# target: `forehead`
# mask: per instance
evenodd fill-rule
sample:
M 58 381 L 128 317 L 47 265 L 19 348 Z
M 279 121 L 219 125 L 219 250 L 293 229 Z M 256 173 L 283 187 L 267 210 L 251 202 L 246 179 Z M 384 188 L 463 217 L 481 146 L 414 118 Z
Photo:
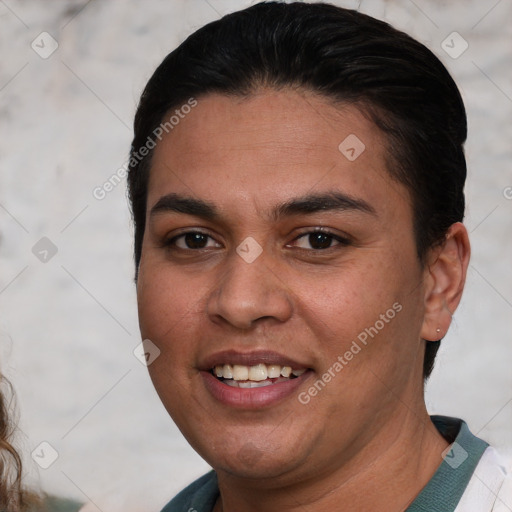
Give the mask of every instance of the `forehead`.
M 367 202 L 382 201 L 389 188 L 408 200 L 403 189 L 391 179 L 386 167 L 386 141 L 379 129 L 354 105 L 334 105 L 328 100 L 308 92 L 287 89 L 278 91 L 265 89 L 247 97 L 240 97 L 212 94 L 197 98 L 197 106 L 182 118 L 158 143 L 153 155 L 148 191 L 148 205 L 149 209 L 163 194 L 179 192 L 211 199 L 220 204 L 242 201 L 269 205 L 291 195 L 336 188 L 345 193 L 357 197 L 363 193 Z

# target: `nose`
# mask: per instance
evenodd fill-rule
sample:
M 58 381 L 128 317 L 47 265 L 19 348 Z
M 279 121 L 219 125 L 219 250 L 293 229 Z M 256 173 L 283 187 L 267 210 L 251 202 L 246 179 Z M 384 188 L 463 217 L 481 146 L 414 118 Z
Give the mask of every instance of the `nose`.
M 264 252 L 255 260 L 251 262 L 246 261 L 234 251 L 226 261 L 224 267 L 219 272 L 218 280 L 208 302 L 208 313 L 213 322 L 224 321 L 239 329 L 248 330 L 253 328 L 255 324 L 264 319 L 274 319 L 278 322 L 284 322 L 291 317 L 293 308 L 291 297 L 291 290 L 283 275 L 279 275 L 277 267 Z

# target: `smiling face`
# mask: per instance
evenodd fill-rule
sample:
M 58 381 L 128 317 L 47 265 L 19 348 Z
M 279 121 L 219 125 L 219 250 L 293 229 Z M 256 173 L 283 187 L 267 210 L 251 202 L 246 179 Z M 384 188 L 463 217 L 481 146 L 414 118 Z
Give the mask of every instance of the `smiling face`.
M 391 440 L 410 410 L 423 407 L 422 364 L 424 346 L 420 335 L 424 317 L 424 272 L 416 255 L 411 204 L 406 188 L 392 179 L 386 170 L 385 139 L 376 127 L 353 106 L 336 107 L 325 100 L 307 92 L 263 90 L 246 99 L 211 94 L 198 99 L 198 105 L 157 145 L 153 157 L 148 188 L 147 217 L 137 288 L 142 339 L 150 339 L 162 352 L 148 368 L 156 389 L 169 413 L 192 446 L 218 471 L 254 478 L 303 478 L 345 463 L 373 443 Z

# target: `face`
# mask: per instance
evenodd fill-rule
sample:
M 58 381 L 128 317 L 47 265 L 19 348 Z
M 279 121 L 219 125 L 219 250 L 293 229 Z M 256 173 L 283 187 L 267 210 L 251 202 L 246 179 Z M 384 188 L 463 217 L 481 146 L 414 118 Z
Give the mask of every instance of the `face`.
M 159 348 L 160 354 L 148 368 L 162 402 L 191 445 L 213 468 L 246 478 L 298 478 L 345 463 L 371 441 L 397 430 L 408 407 L 422 400 L 422 345 L 420 333 L 424 315 L 423 271 L 416 256 L 411 203 L 406 189 L 391 178 L 386 169 L 386 142 L 377 128 L 354 106 L 336 106 L 307 92 L 263 90 L 247 99 L 213 95 L 198 98 L 198 104 L 157 145 L 153 157 L 148 190 L 147 216 L 137 288 L 141 334 Z

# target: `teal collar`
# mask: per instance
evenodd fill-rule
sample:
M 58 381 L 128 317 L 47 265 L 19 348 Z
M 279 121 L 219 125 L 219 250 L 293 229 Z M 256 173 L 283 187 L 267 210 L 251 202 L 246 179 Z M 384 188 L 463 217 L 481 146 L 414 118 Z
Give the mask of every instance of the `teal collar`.
M 473 474 L 475 469 L 483 454 L 489 445 L 484 441 L 473 435 L 465 422 L 459 419 L 443 416 L 431 416 L 432 421 L 442 436 L 451 444 L 436 472 L 411 505 L 407 508 L 406 512 L 430 512 L 434 510 L 441 510 L 445 512 L 453 512 L 457 506 Z
M 454 512 L 473 474 L 476 467 L 488 444 L 475 436 L 470 432 L 465 422 L 459 419 L 441 416 L 431 416 L 432 421 L 440 433 L 451 445 L 435 474 L 405 512 L 430 512 L 435 511 Z M 215 471 L 211 471 L 197 480 L 181 492 L 165 508 L 161 512 L 210 512 L 213 508 L 219 494 L 217 478 Z

